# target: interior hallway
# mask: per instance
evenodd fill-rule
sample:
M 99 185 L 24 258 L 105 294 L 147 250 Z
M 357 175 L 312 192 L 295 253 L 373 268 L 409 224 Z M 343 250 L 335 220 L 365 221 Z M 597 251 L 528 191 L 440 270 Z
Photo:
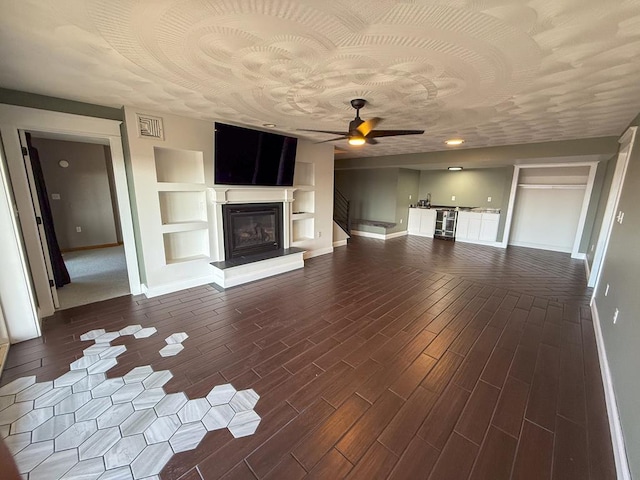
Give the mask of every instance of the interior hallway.
M 309 259 L 303 269 L 224 291 L 205 286 L 150 299 L 128 296 L 59 312 L 44 323 L 44 337 L 12 346 L 1 384 L 34 374 L 40 383 L 64 375 L 90 344 L 79 337 L 90 329 L 119 330 L 133 324 L 157 328 L 157 334 L 141 339 L 121 335 L 110 343 L 127 347 L 107 374 L 109 378 L 119 377 L 142 365 L 174 374 L 163 388 L 166 393 L 185 392 L 190 399 L 206 396 L 214 386 L 229 383 L 237 389 L 253 389 L 260 397 L 254 408 L 261 420 L 255 434 L 237 439 L 227 428 L 208 432 L 194 450 L 173 454 L 160 474 L 162 479 L 273 478 L 363 478 L 500 479 L 505 478 L 614 479 L 615 471 L 585 277 L 583 262 L 570 259 L 569 255 L 514 247 L 507 250 L 417 237 L 401 237 L 384 242 L 358 237 L 332 254 Z M 167 336 L 180 331 L 188 335 L 179 354 L 169 357 L 159 355 Z

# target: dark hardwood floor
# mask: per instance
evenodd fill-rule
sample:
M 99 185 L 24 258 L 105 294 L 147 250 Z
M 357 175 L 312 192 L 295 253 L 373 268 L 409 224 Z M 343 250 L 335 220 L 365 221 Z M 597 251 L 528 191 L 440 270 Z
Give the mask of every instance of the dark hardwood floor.
M 128 346 L 108 376 L 122 376 L 136 366 L 150 364 L 155 370 L 170 369 L 174 376 L 164 389 L 168 392 L 185 391 L 190 398 L 205 396 L 215 385 L 231 382 L 236 388 L 252 388 L 261 396 L 255 408 L 263 420 L 254 435 L 236 439 L 225 429 L 208 433 L 197 449 L 175 455 L 161 473 L 163 479 L 421 479 L 449 480 L 456 479 L 615 479 L 615 470 L 593 328 L 590 314 L 583 261 L 570 260 L 569 255 L 512 247 L 507 250 L 415 237 L 404 237 L 386 241 L 356 238 L 331 254 L 307 260 L 303 269 L 221 292 L 208 285 L 155 298 L 125 297 L 59 312 L 44 322 L 44 337 L 12 346 L 1 384 L 21 376 L 36 375 L 39 382 L 64 374 L 89 344 L 78 337 L 92 328 L 116 330 L 134 323 L 157 328 L 159 334 L 142 341 L 123 336 L 112 343 Z M 182 331 L 189 335 L 179 356 L 164 358 L 157 355 L 167 335 Z

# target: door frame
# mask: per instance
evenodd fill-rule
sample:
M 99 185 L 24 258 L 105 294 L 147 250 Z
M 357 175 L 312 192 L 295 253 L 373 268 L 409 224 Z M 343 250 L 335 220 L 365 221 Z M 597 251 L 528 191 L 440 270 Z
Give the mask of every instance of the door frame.
M 514 165 L 514 171 L 506 217 L 503 239 L 500 246 L 505 249 L 509 244 L 512 223 L 519 180 L 520 170 L 528 168 L 549 168 L 589 166 L 589 172 L 584 196 L 579 220 L 570 258 L 581 259 L 587 258 L 585 253 L 579 253 L 579 249 L 583 234 L 592 193 L 598 162 L 565 162 L 567 163 Z
M 605 258 L 613 226 L 614 218 L 619 202 L 630 156 L 635 142 L 635 138 L 638 127 L 634 126 L 628 128 L 618 141 L 620 145 L 615 168 L 599 234 L 587 285 L 593 288 L 593 299 L 597 291 L 597 286 L 600 279 L 601 272 L 601 268 Z
M 52 315 L 55 309 L 49 287 L 44 256 L 37 235 L 37 226 L 22 154 L 18 130 L 32 130 L 108 141 L 111 151 L 117 201 L 120 218 L 128 276 L 131 294 L 136 295 L 141 293 L 140 277 L 134 232 L 131 201 L 128 187 L 120 127 L 121 121 L 111 120 L 2 104 L 0 108 L 0 133 L 3 142 L 10 177 L 11 187 L 14 193 L 33 282 L 39 304 L 36 314 L 39 319 Z M 39 325 L 33 328 L 33 337 L 39 336 Z M 7 323 L 23 321 L 19 319 L 7 318 Z

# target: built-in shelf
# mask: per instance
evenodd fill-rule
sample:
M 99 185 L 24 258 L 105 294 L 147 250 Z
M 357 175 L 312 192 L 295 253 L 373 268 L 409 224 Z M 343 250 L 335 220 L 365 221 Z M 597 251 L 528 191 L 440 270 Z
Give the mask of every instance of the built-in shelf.
M 170 149 L 161 147 L 154 147 L 154 156 L 156 171 L 158 199 L 162 224 L 160 230 L 162 234 L 166 265 L 210 258 L 204 161 L 203 152 L 197 151 Z
M 199 259 L 209 258 L 209 249 L 208 228 L 200 228 L 202 229 L 176 231 L 163 233 L 165 256 L 166 263 L 169 264 Z
M 163 233 L 172 233 L 185 231 L 200 230 L 208 228 L 208 223 L 205 221 L 197 221 L 195 222 L 180 222 L 163 224 L 161 228 Z
M 160 147 L 154 147 L 154 155 L 157 181 L 162 182 L 196 184 L 205 184 L 203 151 L 195 151 L 171 149 Z
M 306 186 L 313 187 L 315 183 L 314 164 L 298 161 L 295 166 L 294 175 L 294 185 L 297 187 L 302 187 Z
M 294 247 L 297 242 L 301 242 L 306 240 L 310 240 L 314 238 L 314 217 L 308 217 L 303 219 L 295 220 L 292 223 L 292 242 L 294 245 Z
M 295 220 L 302 220 L 310 218 L 314 218 L 314 213 L 308 212 L 298 212 L 292 214 L 292 219 Z

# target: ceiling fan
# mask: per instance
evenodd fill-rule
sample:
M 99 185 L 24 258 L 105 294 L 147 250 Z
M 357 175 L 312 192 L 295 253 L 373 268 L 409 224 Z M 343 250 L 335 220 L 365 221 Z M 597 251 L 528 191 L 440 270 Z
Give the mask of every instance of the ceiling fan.
M 324 143 L 344 139 L 348 139 L 349 145 L 378 144 L 376 138 L 394 136 L 423 134 L 425 130 L 375 130 L 375 126 L 383 120 L 381 118 L 375 117 L 365 121 L 360 118 L 359 111 L 366 105 L 367 101 L 363 99 L 354 99 L 350 101 L 352 108 L 356 109 L 356 115 L 354 120 L 350 121 L 348 132 L 320 130 L 302 129 L 300 130 L 305 131 L 332 134 L 341 136 L 317 143 Z

